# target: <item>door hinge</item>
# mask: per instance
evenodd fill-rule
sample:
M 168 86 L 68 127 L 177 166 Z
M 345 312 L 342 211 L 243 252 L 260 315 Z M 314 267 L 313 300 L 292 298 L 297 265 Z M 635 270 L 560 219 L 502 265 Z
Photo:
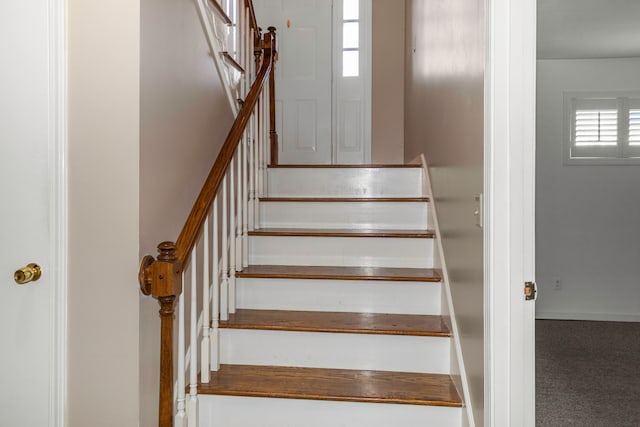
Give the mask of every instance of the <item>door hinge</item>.
M 536 300 L 537 288 L 535 282 L 525 282 L 524 288 L 525 300 L 527 301 Z

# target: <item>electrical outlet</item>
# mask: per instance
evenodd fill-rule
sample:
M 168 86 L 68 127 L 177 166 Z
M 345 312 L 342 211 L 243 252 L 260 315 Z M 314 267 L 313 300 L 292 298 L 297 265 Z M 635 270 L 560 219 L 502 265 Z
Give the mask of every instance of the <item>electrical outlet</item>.
M 562 288 L 562 282 L 560 278 L 558 277 L 556 277 L 552 279 L 554 290 L 561 290 Z

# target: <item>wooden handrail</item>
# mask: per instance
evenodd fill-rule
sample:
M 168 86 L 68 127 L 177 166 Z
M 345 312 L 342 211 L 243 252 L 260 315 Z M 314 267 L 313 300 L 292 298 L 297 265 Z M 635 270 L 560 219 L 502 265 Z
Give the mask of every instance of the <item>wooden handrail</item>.
M 239 72 L 244 74 L 245 72 L 244 68 L 234 59 L 232 55 L 231 55 L 226 51 L 222 51 L 222 55 L 226 62 L 228 63 L 235 69 Z
M 222 7 L 218 2 L 217 0 L 209 0 L 209 2 L 212 6 L 214 10 L 223 21 L 226 25 L 232 25 L 233 23 L 231 19 L 226 13 Z
M 245 100 L 218 156 L 185 224 L 176 243 L 176 253 L 181 270 L 196 242 L 199 233 L 203 225 L 209 209 L 221 185 L 226 172 L 255 107 L 263 87 L 271 73 L 273 58 L 271 45 L 272 33 L 266 33 L 265 38 L 265 55 L 263 64 Z
M 245 132 L 266 84 L 272 81 L 275 57 L 275 35 L 273 31 L 264 35 L 262 42 L 262 63 L 259 71 L 230 130 L 176 243 L 164 242 L 157 246 L 159 254 L 155 260 L 152 256 L 144 256 L 140 266 L 139 277 L 140 288 L 143 294 L 152 296 L 157 299 L 160 305 L 161 329 L 159 412 L 159 427 L 172 427 L 174 402 L 173 351 L 173 320 L 178 296 L 182 294 L 182 273 L 200 234 L 211 207 Z

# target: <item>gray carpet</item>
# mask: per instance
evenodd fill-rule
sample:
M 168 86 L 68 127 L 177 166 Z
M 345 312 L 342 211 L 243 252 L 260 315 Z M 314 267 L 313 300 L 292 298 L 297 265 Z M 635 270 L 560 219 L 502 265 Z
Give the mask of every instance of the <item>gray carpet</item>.
M 540 427 L 561 427 L 568 426 L 595 427 L 640 426 L 640 323 L 564 321 L 536 320 L 536 425 Z

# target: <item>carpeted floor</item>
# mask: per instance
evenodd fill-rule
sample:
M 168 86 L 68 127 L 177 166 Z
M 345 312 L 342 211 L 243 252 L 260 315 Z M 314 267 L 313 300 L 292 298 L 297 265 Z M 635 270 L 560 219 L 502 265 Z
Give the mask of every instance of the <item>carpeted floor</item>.
M 640 427 L 640 323 L 567 321 L 536 320 L 536 425 L 540 427 L 560 427 L 569 426 L 592 427 Z

